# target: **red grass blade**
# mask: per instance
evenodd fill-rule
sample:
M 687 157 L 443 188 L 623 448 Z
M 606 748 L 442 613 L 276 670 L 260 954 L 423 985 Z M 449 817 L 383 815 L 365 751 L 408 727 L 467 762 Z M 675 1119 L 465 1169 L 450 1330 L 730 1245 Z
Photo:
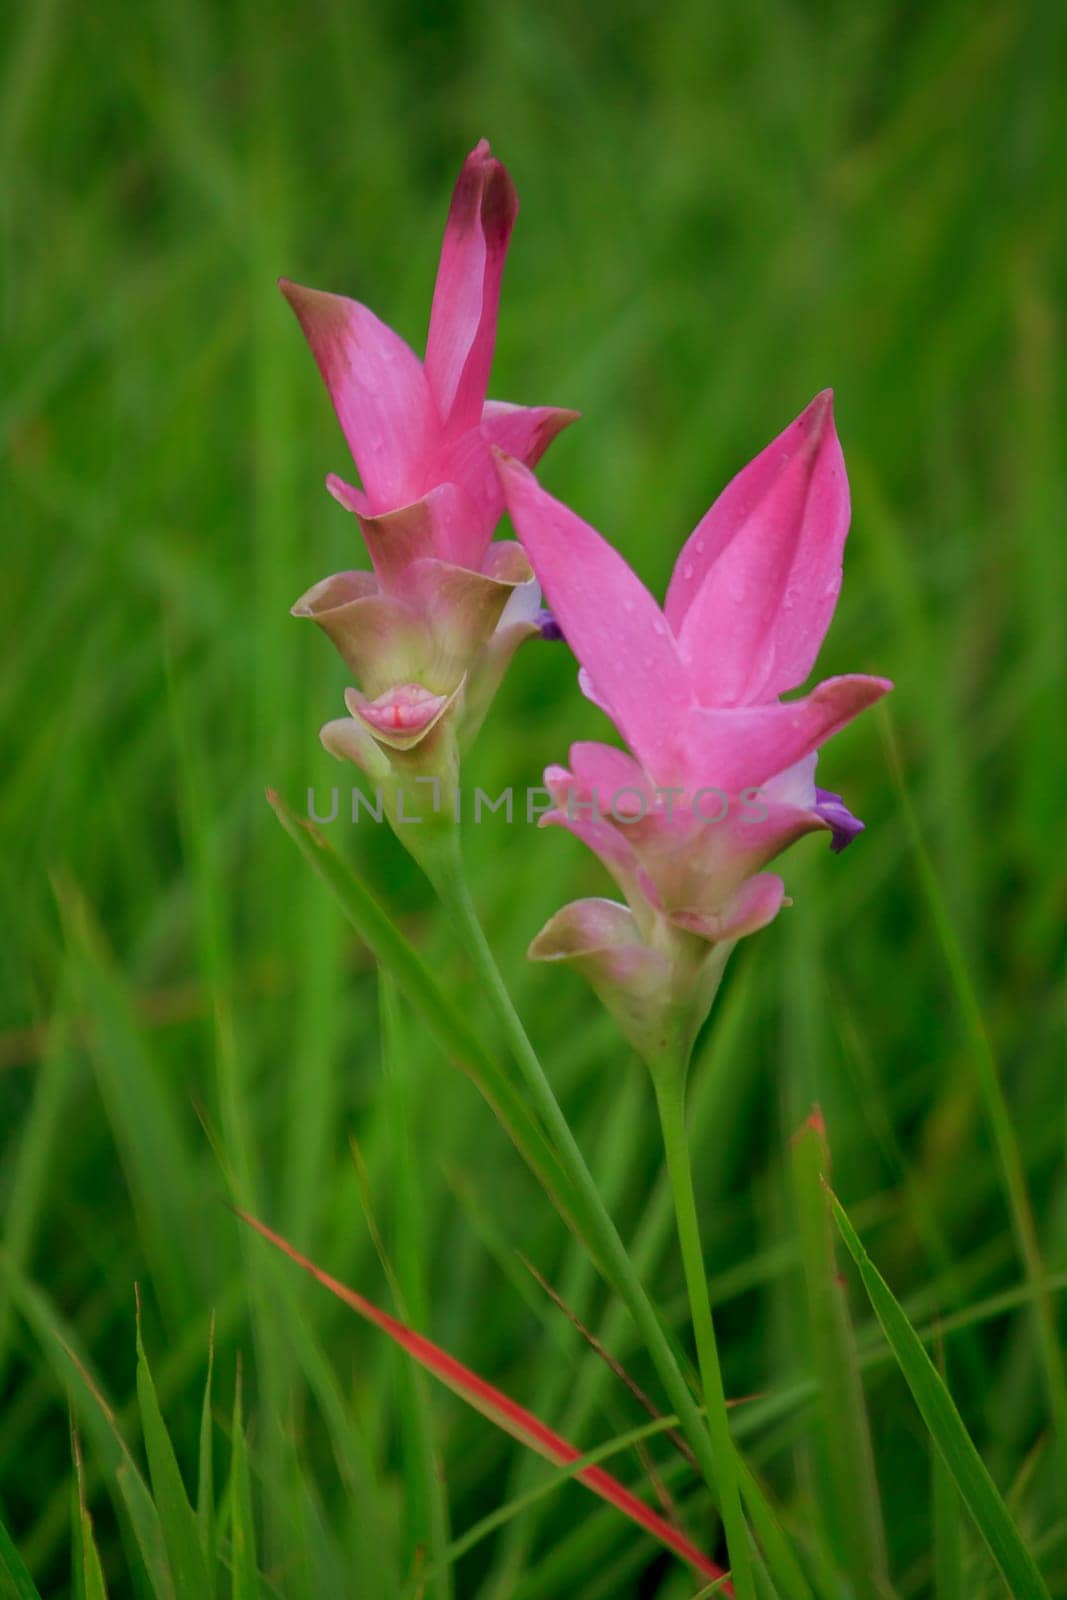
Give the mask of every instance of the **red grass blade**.
M 381 1330 L 433 1375 L 498 1426 L 554 1464 L 567 1467 L 580 1458 L 583 1453 L 503 1393 L 440 1348 L 316 1266 L 279 1235 L 251 1215 L 238 1211 L 239 1216 L 369 1323 Z M 685 1537 L 603 1469 L 592 1464 L 577 1471 L 574 1477 L 649 1533 L 707 1578 L 721 1580 L 727 1575 Z M 733 1590 L 727 1583 L 722 1593 L 732 1596 Z

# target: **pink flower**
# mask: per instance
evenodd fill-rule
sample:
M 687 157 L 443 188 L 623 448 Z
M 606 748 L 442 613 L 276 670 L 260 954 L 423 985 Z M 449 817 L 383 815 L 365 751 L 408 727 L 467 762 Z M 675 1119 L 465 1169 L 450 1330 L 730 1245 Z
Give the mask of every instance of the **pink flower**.
M 350 299 L 281 281 L 281 287 L 301 323 L 361 476 L 362 490 L 331 474 L 326 486 L 359 522 L 375 571 L 341 573 L 314 586 L 292 608 L 322 625 L 362 682 L 361 706 L 400 689 L 449 700 L 457 694 L 480 717 L 518 641 L 534 632 L 539 595 L 518 546 L 490 544 L 504 501 L 490 451 L 495 447 L 528 464 L 535 463 L 558 432 L 577 414 L 551 407 L 522 407 L 486 400 L 504 261 L 519 202 L 509 176 L 483 139 L 464 162 L 453 194 L 436 281 L 424 362 L 366 307 Z M 373 737 L 391 720 L 391 700 L 362 719 Z M 493 639 L 502 620 L 507 637 Z
M 662 610 L 619 554 L 590 526 L 544 491 L 521 463 L 497 458 L 512 520 L 558 623 L 581 665 L 582 690 L 611 716 L 631 751 L 588 741 L 571 747 L 570 768 L 552 767 L 544 777 L 555 804 L 542 823 L 566 827 L 599 855 L 628 902 L 580 901 L 559 911 L 530 947 L 534 958 L 572 960 L 585 972 L 646 1054 L 699 1026 L 732 943 L 773 920 L 784 900 L 782 878 L 761 869 L 796 839 L 815 829 L 829 830 L 838 849 L 861 827 L 838 797 L 814 787 L 818 747 L 892 686 L 886 679 L 856 675 L 828 679 L 797 699 L 782 699 L 807 679 L 832 616 L 840 588 L 850 505 L 846 473 L 826 391 L 734 479 L 700 522 L 679 556 Z

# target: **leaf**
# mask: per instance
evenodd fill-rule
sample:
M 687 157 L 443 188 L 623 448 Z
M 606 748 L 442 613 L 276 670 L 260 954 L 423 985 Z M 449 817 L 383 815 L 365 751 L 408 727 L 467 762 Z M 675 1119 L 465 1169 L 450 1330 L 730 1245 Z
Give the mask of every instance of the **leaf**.
M 143 1343 L 139 1299 L 136 1332 L 137 1364 L 136 1385 L 152 1485 L 177 1600 L 204 1600 L 210 1591 L 197 1519 L 187 1495 L 171 1440 L 161 1412 Z
M 1061 1477 L 1067 1479 L 1067 1370 L 1027 1185 L 1025 1166 L 1001 1080 L 1000 1068 L 967 960 L 904 779 L 904 771 L 888 711 L 883 706 L 879 719 L 889 763 L 923 890 L 953 988 L 968 1045 L 965 1059 L 971 1068 L 996 1151 L 1000 1181 L 1010 1215 L 1018 1253 L 1031 1289 L 1038 1348 L 1058 1447 Z
M 214 1583 L 216 1560 L 216 1521 L 214 1491 L 213 1445 L 213 1425 L 211 1404 L 215 1343 L 215 1319 L 212 1315 L 208 1347 L 208 1361 L 200 1425 L 198 1459 L 198 1483 L 196 1516 L 209 1587 L 206 1592 L 206 1600 L 211 1600 L 215 1587 Z
M 1016 1600 L 1050 1600 L 1041 1575 L 1014 1522 L 1007 1507 L 964 1426 L 950 1394 L 911 1323 L 869 1257 L 839 1200 L 831 1192 L 830 1201 L 839 1231 L 857 1267 L 872 1306 L 925 1423 L 963 1500 Z
M 390 1157 L 394 1203 L 395 1269 L 386 1249 L 375 1216 L 369 1180 L 353 1141 L 364 1213 L 391 1290 L 395 1309 L 405 1321 L 425 1325 L 427 1297 L 424 1265 L 427 1255 L 417 1167 L 419 1161 L 412 1121 L 410 1077 L 416 1058 L 405 1028 L 405 1015 L 392 977 L 380 969 L 379 993 L 384 1119 L 393 1146 Z M 398 1354 L 400 1423 L 406 1492 L 406 1545 L 438 1570 L 428 1594 L 439 1600 L 452 1600 L 451 1573 L 439 1560 L 449 1540 L 448 1496 L 437 1448 L 429 1387 L 424 1371 Z
M 75 1557 L 78 1562 L 81 1587 L 79 1600 L 107 1600 L 107 1592 L 101 1564 L 94 1536 L 92 1520 L 85 1498 L 83 1466 L 80 1447 L 76 1432 L 72 1429 L 72 1452 L 75 1466 L 76 1486 L 76 1507 L 78 1523 Z
M 884 1531 L 863 1387 L 846 1296 L 835 1257 L 833 1224 L 822 1179 L 830 1174 L 830 1151 L 821 1114 L 816 1109 L 793 1138 L 791 1153 L 801 1255 L 805 1284 L 811 1358 L 818 1384 L 825 1458 L 823 1503 L 835 1546 L 857 1596 L 879 1597 L 889 1590 L 889 1580 Z
M 190 1283 L 190 1254 L 173 1249 L 195 1208 L 194 1168 L 173 1079 L 162 1071 L 133 1005 L 127 978 L 121 971 L 86 898 L 68 878 L 56 878 L 55 891 L 66 943 L 74 992 L 88 1017 L 89 1051 L 101 1099 L 111 1126 L 146 1258 L 165 1309 L 177 1325 L 198 1301 Z
M 65 1326 L 49 1300 L 7 1263 L 14 1300 L 63 1383 L 71 1388 L 72 1402 L 77 1406 L 99 1456 L 112 1471 L 156 1600 L 175 1600 L 159 1516 L 147 1486 L 120 1431 L 114 1415 L 75 1342 L 75 1337 Z
M 583 1454 L 551 1474 L 539 1478 L 534 1486 L 495 1509 L 454 1539 L 443 1553 L 442 1560 L 452 1564 L 483 1540 L 507 1525 L 556 1491 L 559 1487 L 577 1476 L 583 1468 L 622 1453 L 655 1436 L 664 1434 L 677 1424 L 677 1418 L 670 1416 L 655 1419 L 632 1429 Z M 730 1582 L 729 1573 L 722 1573 L 713 1583 L 721 1584 Z M 435 1568 L 431 1567 L 423 1576 L 427 1580 L 433 1577 Z
M 963 1552 L 963 1532 L 960 1501 L 952 1476 L 940 1451 L 936 1448 L 931 1452 L 934 1592 L 937 1600 L 964 1600 Z
M 258 1576 L 250 1473 L 243 1420 L 241 1370 L 238 1366 L 233 1415 L 230 1488 L 232 1600 L 259 1600 L 260 1592 Z
M 798 1560 L 781 1526 L 773 1506 L 749 1467 L 743 1455 L 738 1451 L 737 1461 L 741 1490 L 745 1506 L 766 1561 L 766 1571 L 757 1566 L 755 1570 L 757 1578 L 764 1587 L 780 1584 L 789 1600 L 811 1600 L 812 1591 Z
M 246 1222 L 358 1314 L 387 1335 L 435 1377 L 500 1428 L 557 1466 L 568 1466 L 581 1459 L 581 1453 L 533 1415 L 440 1348 L 323 1271 L 262 1222 L 245 1213 L 238 1213 Z M 687 1539 L 599 1466 L 587 1466 L 575 1472 L 576 1479 L 647 1531 L 705 1576 L 718 1580 L 724 1573 Z
M 0 1597 L 4 1600 L 42 1600 L 40 1595 L 1 1518 L 0 1520 Z

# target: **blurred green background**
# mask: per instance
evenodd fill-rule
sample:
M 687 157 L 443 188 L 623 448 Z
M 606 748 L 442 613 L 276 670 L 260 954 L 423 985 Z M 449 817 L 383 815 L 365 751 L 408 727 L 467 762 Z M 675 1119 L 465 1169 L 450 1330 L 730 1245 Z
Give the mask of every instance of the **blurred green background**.
M 656 1382 L 482 1102 L 407 1019 L 401 1070 L 383 1074 L 371 964 L 265 807 L 268 783 L 302 810 L 307 787 L 347 780 L 317 745 L 318 724 L 340 712 L 345 671 L 322 637 L 286 613 L 311 581 L 363 560 L 354 524 L 324 493 L 322 476 L 350 464 L 317 372 L 274 282 L 279 274 L 362 298 L 421 351 L 447 197 L 463 155 L 484 134 L 509 166 L 522 200 L 505 281 L 492 393 L 584 413 L 545 458 L 542 480 L 610 536 L 660 593 L 682 540 L 724 482 L 821 388 L 832 384 L 855 504 L 843 598 L 820 668 L 886 672 L 907 788 L 1001 1066 L 1049 1273 L 1067 1270 L 1062 988 L 1067 560 L 1062 339 L 1065 14 L 1055 3 L 636 5 L 210 2 L 36 0 L 6 11 L 0 89 L 5 527 L 0 985 L 0 1510 L 46 1595 L 68 1592 L 71 1482 L 66 1341 L 93 1372 L 134 1445 L 134 1282 L 141 1284 L 147 1344 L 183 1464 L 192 1466 L 212 1311 L 221 1438 L 242 1351 L 266 1594 L 395 1596 L 419 1538 L 414 1492 L 428 1418 L 442 1462 L 458 1531 L 532 1479 L 513 1445 L 443 1392 L 425 1393 L 391 1352 L 325 1295 L 266 1260 L 221 1204 L 230 1184 L 334 1273 L 387 1303 L 348 1139 L 358 1138 L 381 1227 L 420 1327 L 586 1445 L 641 1416 L 517 1260 L 521 1248 L 651 1388 Z M 920 1320 L 981 1306 L 1022 1279 L 975 1079 L 974 1050 L 887 762 L 885 724 L 870 715 L 832 743 L 819 773 L 870 825 L 840 860 L 808 840 L 785 863 L 795 907 L 738 953 L 694 1078 L 695 1159 L 729 1392 L 786 1397 L 750 1414 L 746 1441 L 796 1529 L 810 1522 L 803 1350 L 786 1146 L 814 1099 L 825 1108 L 839 1186 L 889 1281 Z M 646 1084 L 577 978 L 525 967 L 525 944 L 562 900 L 604 889 L 598 865 L 569 838 L 499 821 L 469 836 L 475 895 L 550 1071 L 628 1236 L 653 1219 L 645 1275 L 683 1321 Z M 1067 1549 L 1031 1316 L 1010 1299 L 947 1341 L 945 1361 L 963 1415 L 1060 1595 L 1067 1595 Z M 458 1595 L 688 1595 L 694 1583 L 572 1484 L 459 1566 Z M 603 722 L 579 695 L 562 645 L 520 653 L 473 757 L 468 782 L 523 785 Z M 928 1449 L 903 1384 L 876 1361 L 867 1381 L 895 1575 L 901 1596 L 931 1593 Z M 475 1013 L 480 1004 L 420 877 L 383 829 L 332 831 Z M 114 1477 L 78 1397 L 91 1503 L 113 1595 L 144 1593 L 109 1500 Z M 1004 1593 L 968 1534 L 968 1596 Z

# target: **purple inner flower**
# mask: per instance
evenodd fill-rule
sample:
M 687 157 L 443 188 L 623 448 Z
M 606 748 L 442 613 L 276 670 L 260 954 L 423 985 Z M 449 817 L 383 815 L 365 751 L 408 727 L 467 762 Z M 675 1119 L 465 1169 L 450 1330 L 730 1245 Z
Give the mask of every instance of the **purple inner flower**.
M 552 612 L 546 608 L 541 608 L 534 618 L 534 623 L 538 628 L 542 639 L 548 641 L 562 641 L 564 636 L 559 624 Z
M 830 847 L 833 853 L 839 853 L 847 847 L 858 834 L 865 830 L 865 824 L 851 813 L 840 796 L 821 788 L 816 788 L 816 812 L 829 826 L 832 834 Z

